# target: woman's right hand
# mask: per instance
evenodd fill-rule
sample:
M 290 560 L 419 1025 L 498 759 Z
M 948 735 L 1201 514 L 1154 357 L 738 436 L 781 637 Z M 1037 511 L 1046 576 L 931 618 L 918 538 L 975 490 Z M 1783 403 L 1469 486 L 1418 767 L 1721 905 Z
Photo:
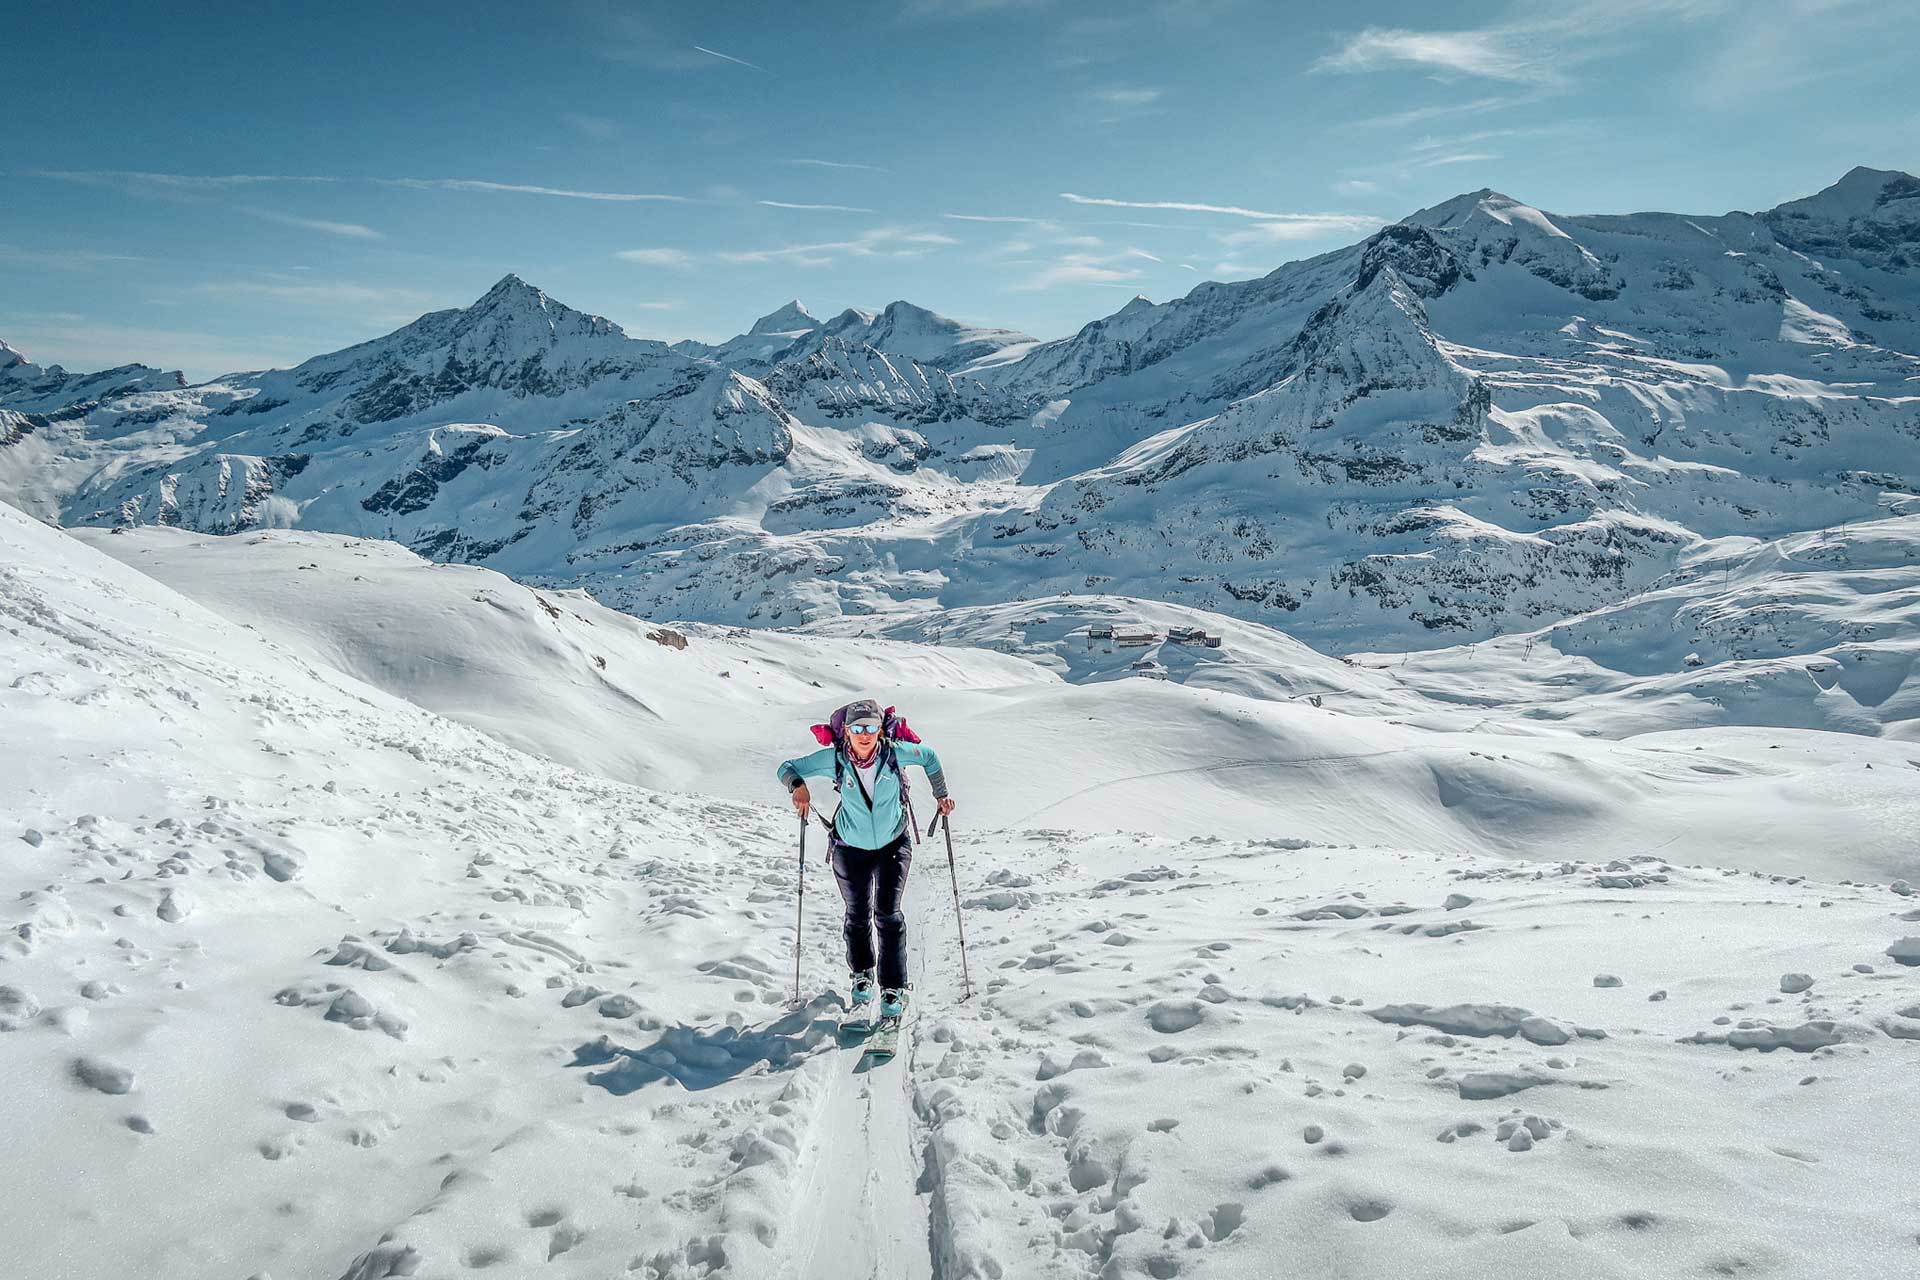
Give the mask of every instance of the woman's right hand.
M 793 805 L 804 822 L 810 815 L 810 794 L 806 785 L 802 783 L 791 790 L 791 797 Z

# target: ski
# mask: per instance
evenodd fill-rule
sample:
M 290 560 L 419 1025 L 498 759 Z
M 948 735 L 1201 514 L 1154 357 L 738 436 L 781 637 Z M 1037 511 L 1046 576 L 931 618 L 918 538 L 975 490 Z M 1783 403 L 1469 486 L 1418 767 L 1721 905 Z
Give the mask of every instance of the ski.
M 872 1064 L 879 1065 L 889 1060 L 896 1054 L 903 1017 L 883 1017 L 878 1022 L 867 1039 L 865 1048 L 867 1061 Z
M 866 1043 L 866 1060 L 868 1064 L 877 1066 L 889 1060 L 896 1054 L 902 1025 L 909 1008 L 910 995 L 906 992 L 901 992 L 897 1012 L 880 1014 Z M 887 1008 L 887 1001 L 883 992 L 881 1008 Z
M 875 1020 L 869 1008 L 856 1007 L 845 1010 L 838 1025 L 838 1038 L 841 1045 L 851 1045 L 866 1040 L 874 1030 Z

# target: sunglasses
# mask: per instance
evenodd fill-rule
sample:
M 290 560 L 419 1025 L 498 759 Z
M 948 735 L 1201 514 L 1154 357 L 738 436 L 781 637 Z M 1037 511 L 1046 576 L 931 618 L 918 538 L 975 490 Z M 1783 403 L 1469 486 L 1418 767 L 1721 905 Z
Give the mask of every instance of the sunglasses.
M 880 724 L 852 724 L 845 726 L 848 733 L 861 736 L 869 736 L 877 734 L 882 730 Z

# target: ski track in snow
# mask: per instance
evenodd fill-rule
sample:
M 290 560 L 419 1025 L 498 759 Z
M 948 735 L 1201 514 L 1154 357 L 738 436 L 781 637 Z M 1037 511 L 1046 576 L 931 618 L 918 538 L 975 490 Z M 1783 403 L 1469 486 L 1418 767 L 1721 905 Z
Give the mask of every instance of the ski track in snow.
M 858 1046 L 844 1048 L 831 1065 L 832 1076 L 815 1117 L 812 1136 L 800 1160 L 801 1173 L 789 1218 L 789 1242 L 783 1247 L 791 1261 L 782 1267 L 779 1280 L 934 1280 L 918 1155 L 920 1128 L 909 1099 L 915 1065 L 916 1026 L 925 1005 L 916 1003 L 902 1032 L 899 1051 L 890 1062 L 872 1065 Z M 929 877 L 917 860 L 908 892 L 910 967 L 916 994 L 924 988 Z M 829 960 L 829 973 L 845 968 Z

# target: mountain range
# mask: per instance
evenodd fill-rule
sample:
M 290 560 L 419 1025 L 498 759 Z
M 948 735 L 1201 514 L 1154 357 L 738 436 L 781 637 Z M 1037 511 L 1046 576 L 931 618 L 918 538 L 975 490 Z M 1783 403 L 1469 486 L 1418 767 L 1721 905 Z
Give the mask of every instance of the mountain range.
M 1158 304 L 1140 298 L 1056 341 L 957 322 L 903 301 L 820 320 L 794 300 L 722 344 L 639 340 L 509 274 L 469 307 L 430 313 L 391 334 L 287 368 L 199 382 L 136 364 L 88 375 L 41 367 L 0 343 L 0 497 L 64 525 L 172 525 L 215 534 L 288 526 L 394 539 L 433 559 L 481 564 L 534 584 L 586 587 L 609 605 L 649 617 L 895 632 L 951 610 L 1064 594 L 1148 597 L 1279 626 L 1324 650 L 1469 642 L 1611 605 L 1793 534 L 1920 509 L 1920 181 L 1905 173 L 1855 168 L 1827 190 L 1759 213 L 1568 216 L 1481 189 L 1414 213 L 1345 248 Z

